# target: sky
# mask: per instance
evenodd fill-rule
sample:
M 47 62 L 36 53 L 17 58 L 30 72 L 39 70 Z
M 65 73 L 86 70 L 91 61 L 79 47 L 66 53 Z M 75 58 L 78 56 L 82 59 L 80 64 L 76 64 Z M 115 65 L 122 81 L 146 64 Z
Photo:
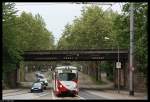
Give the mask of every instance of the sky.
M 61 36 L 62 33 L 67 23 L 71 24 L 75 18 L 75 17 L 79 17 L 81 14 L 82 7 L 91 5 L 89 4 L 78 4 L 70 2 L 66 3 L 67 2 L 54 3 L 56 2 L 50 3 L 45 3 L 39 2 L 35 3 L 19 2 L 21 3 L 16 2 L 15 4 L 16 4 L 15 8 L 18 10 L 19 10 L 17 14 L 20 15 L 22 11 L 29 12 L 27 13 L 31 12 L 34 16 L 35 15 L 39 13 L 42 17 L 44 20 L 46 24 L 46 28 L 54 35 L 55 40 L 55 44 L 56 44 Z M 112 3 L 106 2 L 104 3 L 100 2 L 99 5 L 105 11 L 110 9 L 110 8 L 114 11 L 121 13 L 121 11 L 122 3 Z M 109 4 L 113 4 L 112 6 Z M 104 5 L 101 5 L 102 4 Z

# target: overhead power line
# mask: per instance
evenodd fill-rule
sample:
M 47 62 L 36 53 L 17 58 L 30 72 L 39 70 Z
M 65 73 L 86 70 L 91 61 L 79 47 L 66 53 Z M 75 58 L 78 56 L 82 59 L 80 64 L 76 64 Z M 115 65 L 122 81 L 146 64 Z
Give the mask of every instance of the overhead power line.
M 22 4 L 20 3 L 18 3 L 17 6 L 23 6 L 30 5 L 34 6 L 45 5 L 50 5 L 63 4 L 92 4 L 105 5 L 114 5 L 112 3 L 108 3 L 94 2 L 61 2 L 55 3 L 57 2 L 51 3 L 39 3 L 41 2 L 37 3 L 28 3 L 26 2 Z

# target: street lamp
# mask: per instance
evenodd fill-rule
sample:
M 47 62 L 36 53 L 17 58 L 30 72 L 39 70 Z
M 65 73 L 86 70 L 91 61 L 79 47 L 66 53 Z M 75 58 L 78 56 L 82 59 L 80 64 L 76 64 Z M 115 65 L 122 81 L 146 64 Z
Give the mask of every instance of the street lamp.
M 119 61 L 119 44 L 117 42 L 118 55 L 118 59 L 117 57 L 118 61 L 116 64 L 116 68 L 118 69 L 118 93 L 120 93 L 120 80 L 119 75 L 120 77 L 119 73 L 120 75 L 119 70 L 121 67 L 121 63 Z M 104 38 L 105 40 L 109 40 L 111 38 L 105 37 Z
M 105 40 L 109 40 L 111 38 L 105 37 L 104 38 Z

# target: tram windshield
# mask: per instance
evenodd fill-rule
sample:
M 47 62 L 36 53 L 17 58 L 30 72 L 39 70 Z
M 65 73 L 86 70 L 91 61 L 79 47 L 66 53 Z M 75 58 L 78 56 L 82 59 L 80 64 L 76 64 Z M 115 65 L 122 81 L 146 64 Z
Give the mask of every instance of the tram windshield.
M 76 80 L 77 79 L 77 75 L 74 73 L 59 73 L 59 80 L 65 81 L 69 81 Z

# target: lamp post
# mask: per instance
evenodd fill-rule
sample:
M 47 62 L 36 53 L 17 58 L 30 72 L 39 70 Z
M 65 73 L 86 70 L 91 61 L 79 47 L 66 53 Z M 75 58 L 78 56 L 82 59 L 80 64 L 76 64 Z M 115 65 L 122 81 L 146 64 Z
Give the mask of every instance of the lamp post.
M 120 58 L 119 53 L 119 44 L 117 42 L 117 53 L 118 53 L 116 66 L 118 74 L 118 93 L 120 93 L 120 76 L 119 78 L 120 75 L 119 70 L 121 67 L 121 63 L 119 61 L 119 56 Z M 105 40 L 109 40 L 111 38 L 105 37 L 104 38 Z

